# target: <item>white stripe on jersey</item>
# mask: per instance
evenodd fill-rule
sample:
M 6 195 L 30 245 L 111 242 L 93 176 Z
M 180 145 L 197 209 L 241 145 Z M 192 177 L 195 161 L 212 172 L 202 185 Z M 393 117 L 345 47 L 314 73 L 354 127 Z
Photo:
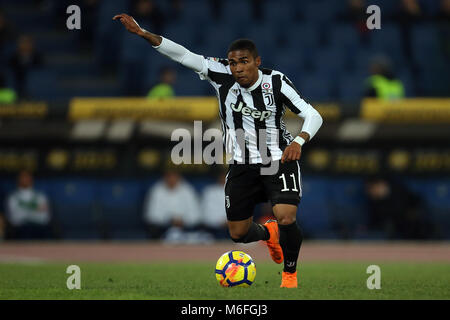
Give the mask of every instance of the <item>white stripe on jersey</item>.
M 283 149 L 292 142 L 293 138 L 286 128 L 283 118 L 287 107 L 300 116 L 303 111 L 312 107 L 303 100 L 288 79 L 280 72 L 266 69 L 260 70 L 258 81 L 250 88 L 242 88 L 233 78 L 226 59 L 205 58 L 203 71 L 199 72 L 200 78 L 208 80 L 216 90 L 219 101 L 220 114 L 222 122 L 222 128 L 227 132 L 224 132 L 226 152 L 233 155 L 232 159 L 238 162 L 255 163 L 263 163 L 263 157 L 260 153 L 270 154 L 272 161 L 281 160 Z M 239 129 L 245 132 L 246 142 L 245 149 L 240 147 L 235 133 Z M 263 137 L 258 137 L 259 130 L 265 133 L 265 142 L 267 149 L 263 150 L 258 139 Z

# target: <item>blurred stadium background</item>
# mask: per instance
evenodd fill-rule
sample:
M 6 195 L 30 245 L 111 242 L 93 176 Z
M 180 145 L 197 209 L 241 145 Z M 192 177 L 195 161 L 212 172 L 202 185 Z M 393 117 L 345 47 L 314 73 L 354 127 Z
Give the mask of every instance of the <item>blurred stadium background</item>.
M 304 194 L 298 215 L 307 239 L 450 239 L 450 38 L 449 1 L 429 0 L 409 1 L 391 0 L 353 1 L 320 0 L 274 1 L 145 0 L 154 4 L 136 19 L 142 27 L 163 35 L 204 56 L 223 57 L 230 42 L 236 38 L 245 37 L 255 40 L 265 67 L 277 69 L 287 74 L 307 101 L 317 108 L 324 118 L 324 124 L 317 136 L 303 149 L 302 168 Z M 56 239 L 148 239 L 142 218 L 144 198 L 147 191 L 161 176 L 165 168 L 174 167 L 170 160 L 170 135 L 174 128 L 192 128 L 193 120 L 203 120 L 203 129 L 221 127 L 216 118 L 213 88 L 191 71 L 183 68 L 152 51 L 148 43 L 126 32 L 112 17 L 121 12 L 135 13 L 139 1 L 117 0 L 56 1 L 44 0 L 2 0 L 0 7 L 0 68 L 4 89 L 14 91 L 0 107 L 0 198 L 5 218 L 7 197 L 16 187 L 16 175 L 25 168 L 35 176 L 35 187 L 48 195 Z M 397 79 L 403 83 L 405 95 L 394 99 L 366 99 L 371 63 L 385 61 Z M 186 101 L 175 98 L 161 108 L 160 100 L 147 100 L 147 93 L 157 81 L 160 70 L 167 67 L 175 69 L 176 80 L 173 86 L 176 97 L 191 97 L 190 104 L 206 105 L 195 112 L 185 106 Z M 199 194 L 213 181 L 216 168 L 203 164 L 176 167 Z M 12 61 L 20 42 L 25 47 L 35 46 L 36 61 L 21 69 Z M 367 30 L 365 9 L 370 3 L 381 7 L 381 30 Z M 81 30 L 68 30 L 66 7 L 77 3 L 81 8 Z M 381 182 L 391 184 L 391 195 L 383 200 L 370 198 L 372 185 Z M 287 126 L 294 135 L 301 129 L 299 119 L 287 114 Z M 7 219 L 3 219 L 2 237 L 8 238 Z M 264 207 L 258 207 L 257 217 L 265 216 Z M 379 225 L 373 225 L 374 215 L 378 215 Z

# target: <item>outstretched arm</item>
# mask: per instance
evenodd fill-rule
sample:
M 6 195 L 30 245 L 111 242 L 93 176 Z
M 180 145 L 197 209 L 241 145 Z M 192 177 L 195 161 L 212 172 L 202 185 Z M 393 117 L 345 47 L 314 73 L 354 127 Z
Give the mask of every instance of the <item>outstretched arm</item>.
M 126 14 L 120 14 L 113 17 L 113 20 L 119 20 L 125 27 L 128 31 L 141 37 L 148 41 L 157 51 L 175 61 L 197 72 L 203 72 L 205 67 L 203 61 L 204 58 L 200 55 L 194 54 L 182 46 L 170 40 L 159 35 L 154 34 L 140 27 L 138 23 L 130 16 Z
M 286 147 L 283 153 L 281 161 L 282 163 L 300 159 L 302 146 L 306 142 L 312 139 L 322 125 L 323 120 L 320 114 L 309 104 L 304 101 L 295 87 L 290 80 L 283 76 L 282 83 L 281 93 L 284 104 L 300 117 L 304 119 L 304 122 L 302 127 L 302 131 L 293 141 L 290 145 Z
M 158 46 L 161 44 L 162 38 L 161 36 L 152 33 L 147 31 L 139 26 L 139 25 L 134 19 L 134 18 L 126 14 L 122 13 L 113 17 L 113 20 L 119 20 L 125 27 L 129 32 L 137 35 L 145 39 L 153 46 Z

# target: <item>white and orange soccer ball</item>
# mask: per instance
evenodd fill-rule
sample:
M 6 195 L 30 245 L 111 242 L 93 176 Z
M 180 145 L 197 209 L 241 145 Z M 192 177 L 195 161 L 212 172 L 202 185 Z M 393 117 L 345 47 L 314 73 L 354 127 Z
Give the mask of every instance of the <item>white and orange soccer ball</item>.
M 216 278 L 219 284 L 224 287 L 249 287 L 254 282 L 256 274 L 256 268 L 252 258 L 247 254 L 241 251 L 233 250 L 223 254 L 217 261 L 215 272 Z

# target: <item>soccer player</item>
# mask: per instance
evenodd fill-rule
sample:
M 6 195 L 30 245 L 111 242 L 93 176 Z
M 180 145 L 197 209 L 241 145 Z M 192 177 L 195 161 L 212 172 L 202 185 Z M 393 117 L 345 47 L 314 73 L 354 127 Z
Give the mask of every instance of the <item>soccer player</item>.
M 261 68 L 261 59 L 253 42 L 246 39 L 235 40 L 230 46 L 227 53 L 227 59 L 207 58 L 191 52 L 179 44 L 141 28 L 133 18 L 125 13 L 113 16 L 113 20 L 119 20 L 128 31 L 141 37 L 149 42 L 158 52 L 198 73 L 201 79 L 206 80 L 215 88 L 219 102 L 219 110 L 222 126 L 225 148 L 231 147 L 233 157 L 228 169 L 225 187 L 225 202 L 229 233 L 233 241 L 240 243 L 247 243 L 262 240 L 266 242 L 272 259 L 280 265 L 284 260 L 281 287 L 294 288 L 298 287 L 297 272 L 297 262 L 303 236 L 296 219 L 297 209 L 302 193 L 299 161 L 303 144 L 311 139 L 322 125 L 322 119 L 319 113 L 309 104 L 304 101 L 292 83 L 285 75 L 278 71 Z M 269 220 L 263 225 L 253 222 L 253 214 L 255 203 L 271 200 L 275 220 Z M 287 107 L 304 120 L 301 133 L 295 138 L 287 131 L 283 119 Z M 277 168 L 276 173 L 268 174 L 262 170 L 268 166 Z M 244 132 L 244 138 L 240 140 L 236 133 L 240 130 Z

